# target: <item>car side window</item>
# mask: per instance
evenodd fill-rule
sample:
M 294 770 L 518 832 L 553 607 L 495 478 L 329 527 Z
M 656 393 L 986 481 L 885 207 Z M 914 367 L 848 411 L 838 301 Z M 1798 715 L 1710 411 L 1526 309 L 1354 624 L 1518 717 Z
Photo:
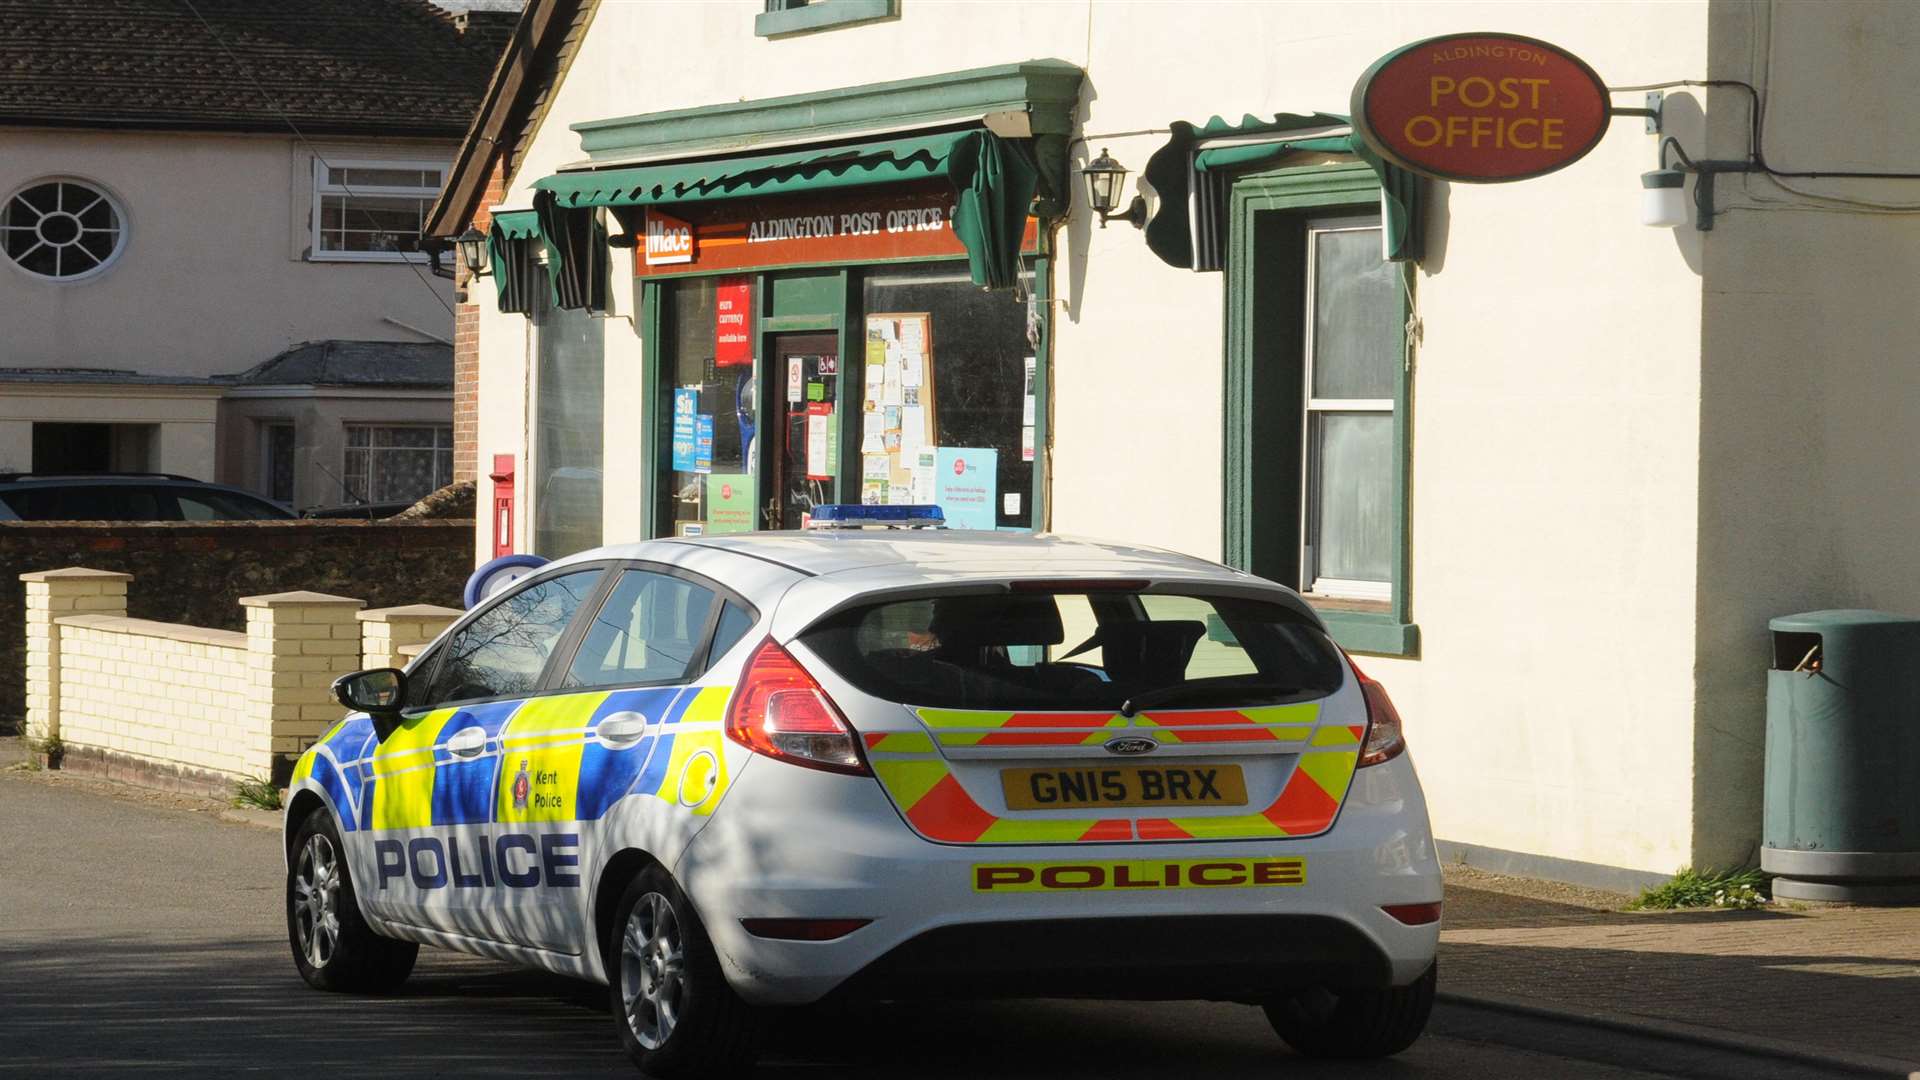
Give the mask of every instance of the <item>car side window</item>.
M 157 489 L 141 486 L 89 484 L 18 491 L 9 496 L 9 502 L 22 520 L 166 520 L 170 515 L 163 513 Z
M 189 521 L 220 520 L 266 520 L 284 518 L 288 515 L 269 505 L 224 492 L 179 490 L 175 492 L 181 519 Z
M 693 675 L 692 666 L 700 656 L 716 594 L 692 581 L 650 571 L 626 570 L 622 574 L 584 634 L 566 680 L 568 687 L 606 686 L 680 681 Z
M 741 640 L 756 620 L 756 616 L 748 609 L 736 602 L 730 600 L 725 603 L 716 627 L 715 635 L 708 654 L 708 666 L 720 658 Z
M 542 580 L 525 587 L 498 602 L 456 632 L 445 644 L 445 652 L 424 703 L 433 705 L 484 698 L 522 696 L 535 692 L 543 669 L 579 608 L 594 590 L 602 571 L 595 567 Z

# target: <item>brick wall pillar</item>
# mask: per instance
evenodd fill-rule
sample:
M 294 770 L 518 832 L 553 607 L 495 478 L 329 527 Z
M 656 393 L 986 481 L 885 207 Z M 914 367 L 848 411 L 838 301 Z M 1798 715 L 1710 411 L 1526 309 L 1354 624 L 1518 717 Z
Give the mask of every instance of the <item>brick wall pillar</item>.
M 42 740 L 59 736 L 59 636 L 54 620 L 62 616 L 80 614 L 127 615 L 127 584 L 133 579 L 131 574 L 75 567 L 19 574 L 19 578 L 25 585 L 25 636 L 26 736 Z
M 401 653 L 403 648 L 428 644 L 464 612 L 460 610 L 433 605 L 412 605 L 366 610 L 358 613 L 362 635 L 361 668 L 404 668 L 410 657 Z
M 246 609 L 249 658 L 249 706 L 254 718 L 253 737 L 260 744 L 248 749 L 271 757 L 273 781 L 283 784 L 294 760 L 345 712 L 332 697 L 331 684 L 339 677 L 359 669 L 362 646 L 357 612 L 365 605 L 362 600 L 306 591 L 297 591 L 241 598 L 240 603 Z

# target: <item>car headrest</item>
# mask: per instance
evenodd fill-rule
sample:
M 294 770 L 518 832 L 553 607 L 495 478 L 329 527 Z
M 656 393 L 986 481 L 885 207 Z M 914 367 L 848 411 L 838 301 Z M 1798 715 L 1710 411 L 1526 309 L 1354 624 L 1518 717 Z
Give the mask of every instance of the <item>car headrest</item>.
M 1063 643 L 1065 637 L 1063 623 L 1056 603 L 1050 595 L 1000 595 L 996 596 L 951 596 L 936 598 L 928 628 L 944 646 L 957 647 L 1050 645 Z

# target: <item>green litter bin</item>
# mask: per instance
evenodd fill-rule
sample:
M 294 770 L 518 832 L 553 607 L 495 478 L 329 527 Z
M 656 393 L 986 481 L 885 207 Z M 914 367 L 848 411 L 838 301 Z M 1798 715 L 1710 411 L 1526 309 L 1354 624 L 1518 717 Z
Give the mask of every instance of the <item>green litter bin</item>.
M 1831 610 L 1771 619 L 1773 662 L 1768 678 L 1762 870 L 1776 875 L 1772 891 L 1779 898 L 1855 903 L 1920 904 L 1920 620 L 1867 610 Z

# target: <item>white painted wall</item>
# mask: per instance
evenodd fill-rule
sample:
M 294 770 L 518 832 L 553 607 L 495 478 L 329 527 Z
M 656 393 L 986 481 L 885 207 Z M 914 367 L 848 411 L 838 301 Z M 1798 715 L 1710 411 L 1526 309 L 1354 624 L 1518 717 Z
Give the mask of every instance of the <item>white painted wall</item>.
M 0 258 L 0 367 L 82 366 L 129 369 L 149 374 L 208 375 L 241 371 L 299 342 L 332 338 L 405 341 L 424 339 L 385 320 L 394 319 L 451 340 L 451 283 L 397 263 L 313 262 L 305 258 L 311 239 L 313 153 L 288 137 L 189 133 L 134 133 L 0 128 L 0 198 L 42 177 L 74 177 L 110 190 L 125 210 L 129 238 L 124 253 L 109 270 L 81 282 L 53 282 L 30 275 Z M 321 142 L 317 149 L 331 161 L 352 158 L 450 160 L 455 147 L 447 142 L 390 141 L 376 144 Z
M 1438 186 L 1429 255 L 1416 284 L 1425 333 L 1415 376 L 1412 605 L 1425 647 L 1420 660 L 1363 659 L 1399 701 L 1427 783 L 1437 832 L 1449 840 L 1666 873 L 1693 855 L 1695 639 L 1702 293 L 1698 237 L 1638 226 L 1639 173 L 1651 167 L 1655 146 L 1636 119 L 1619 121 L 1598 151 L 1565 172 L 1523 184 Z M 770 42 L 752 36 L 756 0 L 692 5 L 603 4 L 512 184 L 505 206 L 527 207 L 531 182 L 584 157 L 569 123 L 1055 57 L 1086 67 L 1084 130 L 1137 173 L 1165 135 L 1103 135 L 1248 113 L 1345 111 L 1354 78 L 1384 52 L 1428 35 L 1491 27 L 1542 37 L 1576 51 L 1615 85 L 1700 76 L 1707 71 L 1707 3 L 1398 4 L 1066 3 L 985 6 L 956 0 L 910 0 L 901 19 Z M 1165 267 L 1125 225 L 1092 229 L 1081 206 L 1060 234 L 1054 354 L 1053 528 L 1154 544 L 1217 559 L 1221 552 L 1223 277 Z M 488 310 L 482 317 L 481 456 L 525 446 L 524 320 Z M 638 508 L 625 501 L 640 452 L 626 425 L 641 343 L 624 320 L 608 320 L 608 542 L 637 537 Z
M 215 479 L 215 439 L 220 388 L 207 386 L 133 386 L 102 384 L 0 384 L 0 472 L 31 469 L 33 421 L 157 425 L 157 444 L 147 468 L 208 480 Z
M 1760 811 L 1769 617 L 1813 610 L 1863 606 L 1920 617 L 1920 499 L 1915 498 L 1915 431 L 1920 430 L 1920 367 L 1913 356 L 1920 325 L 1912 289 L 1920 271 L 1920 181 L 1749 177 L 1722 177 L 1717 200 L 1723 211 L 1707 241 L 1702 403 L 1696 825 L 1704 861 L 1729 862 L 1750 857 Z M 1713 76 L 1750 81 L 1766 95 L 1765 151 L 1770 164 L 1783 171 L 1920 171 L 1920 122 L 1909 100 L 1913 48 L 1920 39 L 1920 7 L 1844 0 L 1820 5 L 1716 3 L 1712 44 Z M 1709 103 L 1713 158 L 1741 158 L 1748 148 L 1745 95 L 1715 89 Z

